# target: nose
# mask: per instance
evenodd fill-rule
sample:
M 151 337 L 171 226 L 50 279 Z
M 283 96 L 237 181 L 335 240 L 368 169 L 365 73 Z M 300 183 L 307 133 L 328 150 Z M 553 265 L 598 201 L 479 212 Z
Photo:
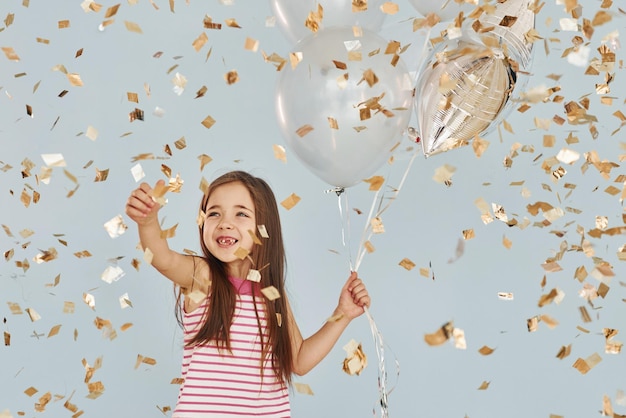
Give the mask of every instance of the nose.
M 232 229 L 232 224 L 229 220 L 224 217 L 223 217 L 218 225 L 218 228 L 221 229 Z

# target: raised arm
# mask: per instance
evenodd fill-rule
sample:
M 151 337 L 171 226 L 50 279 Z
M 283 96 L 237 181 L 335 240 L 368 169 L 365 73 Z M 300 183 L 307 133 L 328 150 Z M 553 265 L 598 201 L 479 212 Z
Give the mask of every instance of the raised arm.
M 288 303 L 293 355 L 294 361 L 294 372 L 298 375 L 306 374 L 325 358 L 334 346 L 350 322 L 355 318 L 364 313 L 364 307 L 370 305 L 370 297 L 364 284 L 358 277 L 356 272 L 352 272 L 349 278 L 341 290 L 338 306 L 333 313 L 331 320 L 327 321 L 316 333 L 304 340 Z
M 153 255 L 152 264 L 159 272 L 179 286 L 189 288 L 193 280 L 195 263 L 192 257 L 184 255 L 170 249 L 166 239 L 162 235 L 162 231 L 158 219 L 158 212 L 160 205 L 151 196 L 152 187 L 146 183 L 142 183 L 139 187 L 132 192 L 127 201 L 125 213 L 137 224 L 141 245 L 144 250 L 149 249 Z M 164 180 L 159 180 L 156 186 L 163 187 Z M 198 270 L 196 267 L 196 275 Z

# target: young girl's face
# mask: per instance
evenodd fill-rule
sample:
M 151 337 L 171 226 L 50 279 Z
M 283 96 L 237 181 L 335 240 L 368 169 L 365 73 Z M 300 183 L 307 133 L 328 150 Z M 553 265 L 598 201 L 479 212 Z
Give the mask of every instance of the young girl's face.
M 228 264 L 229 274 L 239 277 L 247 273 L 250 263 L 247 258 L 243 258 L 236 252 L 240 247 L 248 252 L 252 251 L 254 243 L 249 231 L 254 232 L 256 228 L 255 209 L 253 201 L 247 188 L 241 182 L 232 182 L 217 187 L 210 195 L 205 210 L 206 216 L 203 228 L 203 240 L 210 253 L 221 261 Z

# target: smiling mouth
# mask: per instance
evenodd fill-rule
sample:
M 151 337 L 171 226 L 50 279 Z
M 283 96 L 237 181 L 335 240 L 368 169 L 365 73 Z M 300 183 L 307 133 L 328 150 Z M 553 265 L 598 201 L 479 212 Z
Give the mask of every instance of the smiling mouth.
M 221 237 L 217 239 L 217 242 L 219 245 L 228 246 L 232 245 L 238 242 L 236 239 L 227 237 Z

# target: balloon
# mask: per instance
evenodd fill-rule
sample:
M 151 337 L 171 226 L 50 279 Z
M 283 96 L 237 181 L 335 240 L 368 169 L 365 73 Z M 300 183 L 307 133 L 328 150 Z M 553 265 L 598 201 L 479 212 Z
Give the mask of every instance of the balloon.
M 309 170 L 327 183 L 337 187 L 349 187 L 370 176 L 390 157 L 394 145 L 398 142 L 410 119 L 413 101 L 413 79 L 399 56 L 385 53 L 389 42 L 372 31 L 362 30 L 362 36 L 355 36 L 351 27 L 330 27 L 308 36 L 295 46 L 291 56 L 301 52 L 301 60 L 294 69 L 288 63 L 279 74 L 276 90 L 276 113 L 280 129 L 287 142 L 288 147 Z
M 506 53 L 520 63 L 524 69 L 529 69 L 532 59 L 532 42 L 528 42 L 525 36 L 528 31 L 535 28 L 535 14 L 529 7 L 535 0 L 509 0 L 503 3 L 496 3 L 494 13 L 490 14 L 483 13 L 478 20 L 483 27 L 491 27 L 494 29 L 489 32 L 489 36 L 495 37 Z M 508 20 L 511 23 L 504 23 Z M 513 16 L 515 20 L 511 22 Z
M 416 108 L 418 123 L 424 154 L 428 156 L 462 146 L 467 144 L 469 140 L 486 129 L 506 104 L 515 84 L 515 74 L 502 55 L 498 56 L 482 45 L 464 39 L 446 42 L 448 47 L 443 61 L 433 60 L 420 74 L 416 88 Z M 438 53 L 442 46 L 432 52 Z
M 477 35 L 472 28 L 465 28 L 462 36 L 456 39 L 448 39 L 438 44 L 419 73 L 416 88 L 415 107 L 424 155 L 429 156 L 465 145 L 478 134 L 485 134 L 495 127 L 512 109 L 509 105 L 515 88 L 518 92 L 528 79 L 520 77 L 522 72 L 527 72 L 532 60 L 532 45 L 526 42 L 524 34 L 534 27 L 534 13 L 527 8 L 529 0 L 510 0 L 505 3 L 498 3 L 494 14 L 481 16 L 478 20 L 483 27 L 494 27 L 491 31 Z M 501 25 L 506 17 L 516 16 L 517 20 L 508 26 Z
M 381 7 L 384 2 L 383 0 L 370 0 L 365 3 L 366 10 L 362 10 L 353 8 L 353 0 L 270 0 L 270 4 L 279 26 L 284 35 L 293 45 L 308 35 L 319 29 L 335 26 L 358 26 L 376 32 L 380 30 L 387 15 L 381 11 Z M 312 30 L 307 26 L 307 22 L 318 23 L 319 27 Z M 321 21 L 317 15 L 318 11 L 318 5 L 322 7 Z
M 443 1 L 441 0 L 408 0 L 413 6 L 422 16 L 426 16 L 431 13 L 438 15 L 441 21 L 448 21 L 456 18 L 461 11 L 463 11 L 465 16 L 471 11 L 473 10 L 474 5 L 464 2 L 460 4 L 454 0 Z

